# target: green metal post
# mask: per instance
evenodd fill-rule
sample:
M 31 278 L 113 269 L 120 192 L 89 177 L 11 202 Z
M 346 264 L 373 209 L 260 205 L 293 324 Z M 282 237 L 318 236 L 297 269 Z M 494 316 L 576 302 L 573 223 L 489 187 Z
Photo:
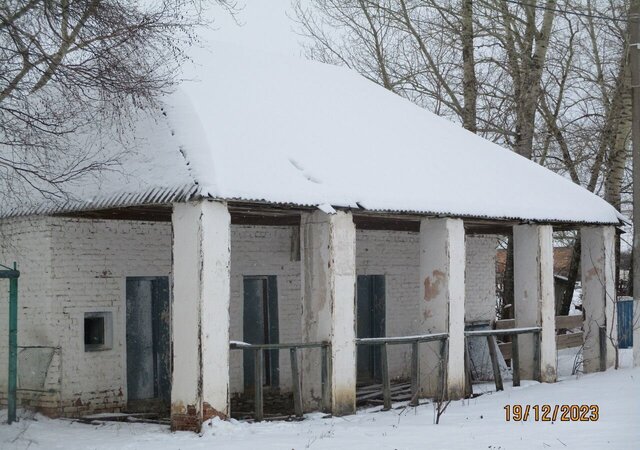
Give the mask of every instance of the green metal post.
M 17 379 L 17 322 L 18 280 L 17 276 L 9 278 L 9 362 L 8 385 L 8 423 L 10 424 L 16 420 L 16 401 Z M 18 267 L 14 261 L 13 269 L 16 271 Z

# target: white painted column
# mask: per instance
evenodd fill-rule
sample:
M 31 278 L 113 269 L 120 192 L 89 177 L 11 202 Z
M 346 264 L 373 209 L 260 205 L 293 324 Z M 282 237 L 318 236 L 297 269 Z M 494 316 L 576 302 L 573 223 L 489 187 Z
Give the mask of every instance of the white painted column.
M 557 360 L 555 326 L 555 302 L 553 260 L 553 231 L 550 225 L 518 225 L 513 227 L 514 251 L 514 278 L 515 324 L 516 328 L 537 326 L 542 327 L 539 344 L 539 361 L 535 362 L 535 352 L 534 338 L 530 333 L 518 336 L 519 345 L 521 379 L 534 379 L 536 369 L 539 369 L 540 382 L 555 382 L 557 377 Z M 539 366 L 535 367 L 536 362 Z
M 225 204 L 208 201 L 174 204 L 172 217 L 173 231 L 173 261 L 172 342 L 173 364 L 171 400 L 171 422 L 173 430 L 186 430 L 199 431 L 202 422 L 214 416 L 225 418 L 229 415 L 229 312 L 230 290 L 230 216 Z
M 462 220 L 448 218 L 430 219 L 424 218 L 420 224 L 420 288 L 418 327 L 418 334 L 449 332 L 448 357 L 445 367 L 446 392 L 448 400 L 463 398 L 465 389 L 464 354 L 465 339 L 464 334 L 465 272 L 465 232 Z M 439 344 L 420 344 L 420 386 L 421 396 L 434 397 L 438 394 L 440 385 L 440 371 Z
M 600 226 L 598 227 L 584 227 L 580 229 L 581 237 L 582 302 L 585 318 L 583 326 L 584 337 L 583 360 L 583 368 L 585 373 L 600 371 L 600 327 L 606 327 L 606 368 L 612 367 L 615 363 L 615 345 L 617 345 L 617 330 L 615 304 L 616 295 L 615 288 L 615 226 Z
M 301 225 L 301 251 L 303 304 L 302 321 L 303 338 L 305 342 L 331 341 L 331 362 L 329 371 L 331 412 L 336 416 L 355 413 L 356 369 L 355 325 L 355 295 L 356 273 L 355 250 L 356 239 L 355 228 L 351 214 L 343 212 L 332 214 L 317 211 L 312 213 L 303 214 Z M 322 399 L 320 379 L 321 363 L 319 350 L 305 350 L 302 367 L 303 379 L 303 398 L 307 409 L 320 407 Z

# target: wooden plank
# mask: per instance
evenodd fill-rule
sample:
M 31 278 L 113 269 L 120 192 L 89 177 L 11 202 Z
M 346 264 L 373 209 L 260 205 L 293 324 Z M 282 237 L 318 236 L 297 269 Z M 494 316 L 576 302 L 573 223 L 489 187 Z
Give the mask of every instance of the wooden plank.
M 600 325 L 599 330 L 599 337 L 600 359 L 600 371 L 606 371 L 607 351 L 607 342 L 606 327 Z
M 540 350 L 541 346 L 540 339 L 540 332 L 534 333 L 533 338 L 534 351 L 533 372 L 533 376 L 534 380 L 539 381 L 541 377 L 540 372 L 541 367 L 540 364 L 541 359 L 540 356 Z
M 579 333 L 574 333 L 559 335 L 556 336 L 556 346 L 558 350 L 566 348 L 577 347 L 582 346 L 584 342 L 583 332 L 577 332 Z
M 519 358 L 518 339 L 518 335 L 512 336 L 511 349 L 511 361 L 513 380 L 513 386 L 520 386 L 520 375 Z
M 496 352 L 496 343 L 495 336 L 487 336 L 487 341 L 489 348 L 489 353 L 492 365 L 496 390 L 500 391 L 504 390 L 503 384 Z
M 446 372 L 445 368 L 448 360 L 448 354 L 447 356 L 448 348 L 448 340 L 442 340 L 440 347 L 440 363 L 439 380 L 440 384 L 439 389 L 439 399 L 444 400 L 447 396 L 446 391 Z
M 555 316 L 555 326 L 556 330 L 561 329 L 568 329 L 581 328 L 583 324 L 583 319 L 582 315 L 572 315 L 568 316 Z
M 330 347 L 327 345 L 321 347 L 321 368 L 322 400 L 322 404 L 324 412 L 331 413 L 331 391 L 330 387 L 331 359 L 331 354 Z
M 300 214 L 282 215 L 256 214 L 243 212 L 239 213 L 235 212 L 231 212 L 231 223 L 235 225 L 255 225 L 278 226 L 300 226 Z
M 506 329 L 515 328 L 515 319 L 503 319 L 495 321 L 495 325 L 494 328 L 497 329 Z
M 262 344 L 250 344 L 245 342 L 233 341 L 230 344 L 230 349 L 233 350 L 254 349 L 273 350 L 277 350 L 291 348 L 322 348 L 328 345 L 326 342 L 317 342 L 295 343 Z
M 388 346 L 386 343 L 382 345 L 381 351 L 382 373 L 382 381 L 383 395 L 384 405 L 383 410 L 391 410 L 391 392 L 389 371 L 388 362 Z
M 415 342 L 429 342 L 438 340 L 442 341 L 448 339 L 448 333 L 434 333 L 436 334 L 431 334 L 407 336 L 390 337 L 368 338 L 356 338 L 356 345 L 376 345 L 387 344 L 391 345 L 396 344 L 409 344 Z
M 465 378 L 465 397 L 468 398 L 473 395 L 473 390 L 471 374 L 471 364 L 469 352 L 468 347 L 468 339 L 465 338 L 464 352 Z
M 499 342 L 498 347 L 502 354 L 505 360 L 512 359 L 512 348 L 511 343 L 500 343 Z
M 375 384 L 371 385 L 361 386 L 357 388 L 357 392 L 360 393 L 365 393 L 377 391 L 381 391 L 382 385 L 383 384 Z
M 515 334 L 520 334 L 537 333 L 541 331 L 541 327 L 536 326 L 534 327 L 525 327 L 519 328 L 501 329 L 499 330 L 495 329 L 475 330 L 465 331 L 465 336 L 469 337 L 470 336 L 511 336 Z
M 418 399 L 419 393 L 419 346 L 418 342 L 412 343 L 411 376 L 411 397 L 410 406 L 417 406 L 419 403 Z
M 556 345 L 558 350 L 566 348 L 577 347 L 583 345 L 583 332 L 574 333 L 561 335 L 556 335 Z M 513 359 L 513 354 L 512 347 L 511 343 L 499 343 L 498 347 L 502 354 L 505 360 Z M 515 335 L 511 337 L 513 341 Z
M 377 399 L 382 399 L 383 395 L 382 389 L 382 385 L 379 384 L 377 390 L 373 391 L 366 390 L 368 391 L 364 392 L 358 389 L 356 396 L 356 401 L 359 403 L 370 400 Z M 392 400 L 405 395 L 410 395 L 410 383 L 402 383 L 400 384 L 392 384 L 390 389 L 391 391 L 391 396 Z
M 298 366 L 297 348 L 290 348 L 290 357 L 292 373 L 293 393 L 294 409 L 296 417 L 303 417 L 303 408 L 301 392 L 301 381 Z
M 420 224 L 419 220 L 401 220 L 397 218 L 378 217 L 370 216 L 362 216 L 354 214 L 353 219 L 357 229 L 368 230 L 380 230 L 403 231 L 419 232 Z

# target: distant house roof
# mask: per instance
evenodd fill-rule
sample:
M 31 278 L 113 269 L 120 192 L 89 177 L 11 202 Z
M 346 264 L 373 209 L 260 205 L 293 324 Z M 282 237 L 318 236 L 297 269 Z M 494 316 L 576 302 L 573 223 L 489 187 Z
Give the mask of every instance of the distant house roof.
M 214 44 L 195 57 L 195 69 L 185 72 L 186 79 L 177 91 L 163 100 L 163 110 L 135 117 L 132 135 L 126 137 L 133 150 L 123 158 L 124 172 L 103 173 L 98 181 L 71 187 L 75 199 L 60 206 L 41 201 L 29 206 L 3 206 L 2 215 L 44 213 L 180 201 L 196 197 L 310 206 L 327 205 L 376 211 L 418 213 L 532 221 L 619 224 L 620 214 L 604 200 L 568 180 L 445 119 L 423 109 L 344 68 L 251 51 L 231 45 Z

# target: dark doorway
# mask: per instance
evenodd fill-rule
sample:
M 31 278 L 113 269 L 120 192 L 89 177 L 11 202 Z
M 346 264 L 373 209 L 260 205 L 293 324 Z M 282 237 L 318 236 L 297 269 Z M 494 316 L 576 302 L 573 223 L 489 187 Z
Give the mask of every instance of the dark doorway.
M 252 344 L 271 344 L 279 342 L 277 287 L 276 276 L 246 276 L 243 281 L 244 297 L 243 324 L 243 341 Z M 277 350 L 264 351 L 264 357 L 263 386 L 277 387 L 279 382 L 279 363 Z M 244 380 L 245 393 L 254 390 L 254 353 L 246 350 L 243 354 Z
M 358 338 L 385 337 L 385 275 L 362 275 L 357 277 L 357 303 L 356 334 Z M 380 346 L 360 345 L 357 350 L 357 384 L 368 384 L 381 381 Z
M 168 277 L 127 277 L 126 282 L 126 335 L 128 410 L 136 411 L 157 411 L 169 409 L 170 404 L 171 376 L 169 283 Z

